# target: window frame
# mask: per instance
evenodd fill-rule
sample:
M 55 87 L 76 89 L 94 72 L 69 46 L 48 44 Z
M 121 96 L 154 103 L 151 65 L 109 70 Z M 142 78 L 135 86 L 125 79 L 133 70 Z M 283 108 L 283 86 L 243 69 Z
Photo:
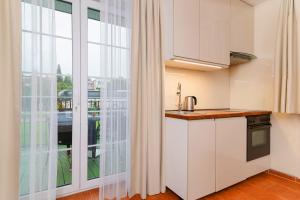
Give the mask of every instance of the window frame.
M 81 0 L 81 12 L 80 10 L 81 17 L 81 22 L 80 20 L 81 28 L 81 66 L 87 66 L 87 67 L 81 67 L 81 119 L 84 119 L 81 122 L 81 142 L 80 140 L 81 156 L 80 164 L 81 168 L 80 179 L 81 190 L 87 190 L 92 189 L 103 184 L 103 180 L 100 173 L 100 178 L 88 180 L 88 157 L 87 159 L 88 151 L 88 127 L 86 121 L 88 113 L 88 54 L 88 8 L 100 11 L 100 18 L 101 16 L 101 10 L 105 10 L 104 5 L 100 1 L 90 0 Z M 121 173 L 106 177 L 106 181 L 110 182 L 110 178 L 114 179 L 114 176 L 118 176 L 121 179 L 126 179 L 128 178 L 126 173 Z M 125 47 L 117 46 L 111 44 L 108 46 L 130 50 L 129 46 Z M 106 124 L 106 119 L 102 119 L 101 123 Z M 106 132 L 104 129 L 102 137 L 105 138 Z M 99 144 L 100 148 L 100 154 L 104 153 L 101 148 L 101 144 Z M 100 163 L 102 162 L 100 159 Z
M 100 3 L 92 0 L 81 1 L 81 9 L 80 14 L 81 12 L 81 66 L 87 66 L 87 67 L 82 68 L 81 73 L 81 93 L 82 91 L 81 98 L 82 105 L 81 114 L 81 119 L 87 120 L 87 113 L 88 109 L 87 104 L 88 94 L 86 91 L 88 90 L 88 30 L 88 8 L 90 8 L 101 11 L 101 7 Z M 87 159 L 88 151 L 88 134 L 87 136 L 88 128 L 87 123 L 82 123 L 81 128 L 81 143 L 81 164 L 80 162 L 81 169 L 80 178 L 81 188 L 85 190 L 95 188 L 95 186 L 101 184 L 101 179 L 99 178 L 88 180 L 88 157 Z M 101 122 L 104 123 L 106 122 Z
M 81 57 L 80 46 L 80 0 L 61 0 L 72 4 L 72 58 L 73 94 L 73 113 L 72 136 L 72 181 L 70 185 L 62 186 L 56 189 L 57 193 L 57 197 L 66 196 L 78 192 L 80 188 L 80 178 L 78 174 L 80 173 L 80 126 L 81 126 L 80 121 L 81 121 L 80 116 L 80 61 Z

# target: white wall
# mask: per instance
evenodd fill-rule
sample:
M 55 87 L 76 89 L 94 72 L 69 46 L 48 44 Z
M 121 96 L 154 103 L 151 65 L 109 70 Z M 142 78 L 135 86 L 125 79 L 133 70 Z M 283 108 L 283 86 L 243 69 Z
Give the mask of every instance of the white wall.
M 196 105 L 196 109 L 207 108 L 229 108 L 229 90 L 230 92 L 229 83 L 229 70 L 227 69 L 219 71 L 211 72 L 196 71 L 173 68 L 167 67 L 166 69 L 165 84 L 165 102 L 167 110 L 177 109 L 178 99 L 177 94 L 176 96 L 178 82 L 181 82 L 182 86 L 182 99 L 186 96 L 196 96 L 198 100 L 198 105 Z
M 238 66 L 230 68 L 230 84 L 231 88 L 230 93 L 230 107 L 235 108 L 272 110 L 273 106 L 273 82 L 274 78 L 273 73 L 273 62 L 275 47 L 278 17 L 280 5 L 280 0 L 268 0 L 255 7 L 255 55 L 258 56 L 258 59 L 248 64 Z M 271 168 L 295 176 L 300 177 L 300 115 L 295 115 L 273 114 L 272 121 L 273 126 L 271 136 Z M 296 1 L 296 11 L 299 16 L 298 19 L 300 19 L 300 1 Z M 299 20 L 298 30 L 300 25 Z

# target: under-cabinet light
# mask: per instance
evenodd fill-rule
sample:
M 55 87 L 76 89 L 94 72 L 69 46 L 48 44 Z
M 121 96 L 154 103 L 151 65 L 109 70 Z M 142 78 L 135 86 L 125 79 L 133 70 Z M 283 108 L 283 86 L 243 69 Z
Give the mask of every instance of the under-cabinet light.
M 188 61 L 176 59 L 173 60 L 173 61 L 182 63 L 187 64 L 200 65 L 198 66 L 208 67 L 222 69 L 223 67 L 215 65 L 208 64 L 204 64 L 195 62 Z

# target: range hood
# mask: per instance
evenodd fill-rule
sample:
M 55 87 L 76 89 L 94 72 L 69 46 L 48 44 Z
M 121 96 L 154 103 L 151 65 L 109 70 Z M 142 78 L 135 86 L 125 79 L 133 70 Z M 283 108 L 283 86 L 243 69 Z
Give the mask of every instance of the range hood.
M 252 60 L 258 58 L 255 55 L 241 52 L 235 52 L 231 51 L 230 54 L 230 65 L 236 65 L 246 63 L 251 61 Z

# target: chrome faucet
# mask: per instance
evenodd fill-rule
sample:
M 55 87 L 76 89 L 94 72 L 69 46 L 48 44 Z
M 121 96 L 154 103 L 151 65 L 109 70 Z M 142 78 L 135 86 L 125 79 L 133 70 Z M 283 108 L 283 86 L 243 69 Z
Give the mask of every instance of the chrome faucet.
M 181 84 L 182 83 L 178 82 L 177 91 L 177 93 L 176 93 L 178 97 L 178 111 L 181 112 L 182 110 L 181 95 Z

